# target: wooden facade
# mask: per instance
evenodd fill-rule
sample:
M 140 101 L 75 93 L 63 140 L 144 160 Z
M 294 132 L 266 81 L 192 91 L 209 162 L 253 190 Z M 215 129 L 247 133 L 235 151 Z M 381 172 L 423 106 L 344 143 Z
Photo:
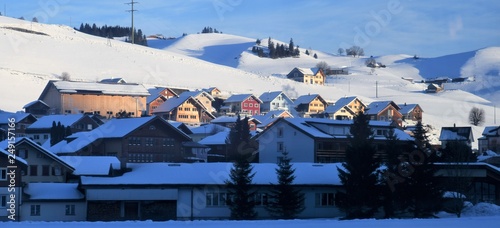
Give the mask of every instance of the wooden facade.
M 295 81 L 302 82 L 306 84 L 320 85 L 324 85 L 325 83 L 326 77 L 322 70 L 320 69 L 301 68 L 295 67 L 286 77 Z

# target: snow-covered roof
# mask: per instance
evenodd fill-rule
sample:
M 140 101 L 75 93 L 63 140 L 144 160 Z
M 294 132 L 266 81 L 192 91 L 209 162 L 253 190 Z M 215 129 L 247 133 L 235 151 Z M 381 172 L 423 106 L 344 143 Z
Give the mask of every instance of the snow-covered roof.
M 51 107 L 43 101 L 41 100 L 36 100 L 31 102 L 30 102 L 27 104 L 23 106 L 23 110 L 24 109 L 33 105 L 37 103 L 41 103 L 43 105 L 47 107 Z
M 184 96 L 182 97 L 173 97 L 169 99 L 168 99 L 159 106 L 152 112 L 155 113 L 159 113 L 170 112 L 172 111 L 185 102 L 190 99 L 195 100 L 193 97 L 189 96 Z
M 226 144 L 226 140 L 229 134 L 229 131 L 221 131 L 223 132 L 219 132 L 213 135 L 208 136 L 197 142 L 204 145 L 224 145 Z
M 191 128 L 190 130 L 191 130 L 193 134 L 206 134 L 211 132 L 222 131 L 229 131 L 230 129 L 226 127 L 217 124 L 209 123 L 211 124 L 206 124 L 196 127 Z
M 102 83 L 126 83 L 126 81 L 122 78 L 106 78 L 108 79 L 103 79 L 99 82 Z
M 420 106 L 417 104 L 409 104 L 403 103 L 405 104 L 400 104 L 398 105 L 401 109 L 398 111 L 403 114 L 408 114 L 412 112 L 417 106 Z
M 161 92 L 167 88 L 163 87 L 156 87 L 148 89 L 148 91 L 150 94 L 146 99 L 146 103 L 148 104 L 150 103 L 159 97 L 164 95 L 161 94 Z
M 441 132 L 439 139 L 441 141 L 452 141 L 456 140 L 461 141 L 474 140 L 472 134 L 472 128 L 470 127 L 442 127 Z
M 26 165 L 28 165 L 27 161 L 22 158 L 18 156 L 15 156 L 15 160 L 22 163 Z M 0 154 L 4 154 L 7 158 L 8 157 L 11 155 L 12 155 L 12 154 L 2 148 L 0 148 Z
M 16 121 L 14 122 L 17 123 L 25 119 L 26 118 L 31 116 L 34 120 L 36 120 L 36 116 L 35 118 L 32 114 L 23 112 L 16 112 L 16 113 L 0 111 L 0 124 L 7 124 L 9 123 L 9 119 L 13 119 L 12 118 Z
M 72 171 L 74 171 L 74 169 L 71 165 L 60 159 L 60 157 L 58 156 L 50 150 L 47 149 L 36 143 L 29 138 L 25 137 L 16 137 L 16 142 L 15 140 L 14 144 L 17 148 L 19 144 L 25 143 L 29 145 L 43 154 L 47 157 L 55 161 L 64 166 Z M 7 149 L 10 142 L 7 140 L 5 140 L 0 142 L 0 148 L 2 148 Z
M 72 174 L 82 176 L 84 175 L 97 176 L 109 175 L 110 169 L 116 170 L 120 169 L 120 162 L 117 157 L 111 156 L 60 156 L 61 159 L 75 168 L 75 170 Z
M 140 84 L 117 84 L 107 83 L 85 82 L 61 81 L 50 81 L 49 84 L 52 83 L 56 87 L 59 92 L 64 93 L 77 93 L 88 94 L 86 93 L 95 94 L 118 95 L 128 95 L 145 96 L 149 96 L 150 94 L 144 86 Z
M 294 102 L 294 106 L 296 107 L 302 104 L 308 104 L 313 101 L 317 97 L 325 103 L 327 102 L 318 94 L 309 94 L 307 95 L 303 95 L 298 97 Z
M 217 87 L 212 87 L 203 89 L 202 90 L 207 92 L 210 93 L 214 90 L 217 89 L 218 91 Z
M 484 136 L 498 136 L 498 131 L 500 128 L 500 126 L 486 126 L 483 131 L 482 134 Z
M 297 71 L 298 70 L 305 75 L 315 75 L 319 70 L 319 68 L 306 68 L 296 67 Z
M 118 177 L 81 177 L 81 181 L 82 185 L 101 185 L 105 186 L 120 185 L 219 185 L 224 185 L 226 180 L 228 180 L 230 171 L 234 163 L 184 163 L 180 164 L 160 163 L 130 163 L 126 166 L 132 170 Z M 338 174 L 337 167 L 340 167 L 340 163 L 324 164 L 302 163 L 293 163 L 296 178 L 293 183 L 297 185 L 326 185 L 337 186 L 341 184 Z M 277 184 L 277 177 L 275 174 L 276 164 L 270 163 L 252 163 L 253 171 L 255 175 L 252 181 L 253 184 L 262 185 Z M 150 175 L 160 173 L 163 175 Z M 330 175 L 323 175 L 326 173 Z
M 71 126 L 77 122 L 84 117 L 84 114 L 69 114 L 65 115 L 64 114 L 60 115 L 54 115 L 42 116 L 35 122 L 26 128 L 29 129 L 48 129 L 52 127 L 52 123 L 54 122 L 57 124 L 59 121 L 62 125 L 67 126 Z
M 325 112 L 326 113 L 335 113 L 345 107 L 349 111 L 353 114 L 356 114 L 352 109 L 348 107 L 348 103 L 349 104 L 358 98 L 356 96 L 352 96 L 350 97 L 343 97 L 337 100 L 334 105 L 330 105 L 326 107 Z M 364 106 L 365 106 L 362 102 L 361 104 Z
M 190 96 L 195 98 L 200 95 L 205 95 L 209 100 L 213 101 L 215 100 L 210 93 L 207 92 L 202 90 L 199 90 L 195 91 L 186 91 L 180 94 L 179 96 Z
M 78 183 L 29 183 L 24 189 L 24 193 L 28 194 L 30 200 L 80 200 L 84 199 L 84 195 L 78 190 Z
M 399 110 L 400 108 L 399 106 L 392 101 L 376 101 L 371 103 L 367 106 L 367 110 L 365 112 L 366 115 L 375 115 L 379 113 L 384 109 L 390 105 L 394 106 L 397 109 L 395 110 Z
M 211 123 L 217 123 L 221 124 L 228 123 L 236 123 L 237 117 L 238 116 L 220 116 L 216 118 L 212 120 L 211 119 Z M 259 123 L 261 122 L 257 119 L 253 117 L 249 117 L 249 121 L 253 121 Z M 240 119 L 242 120 L 246 117 L 244 116 L 240 116 Z
M 272 92 L 264 92 L 259 98 L 263 103 L 267 102 L 271 102 L 272 101 L 281 94 L 284 93 L 281 91 L 276 91 Z
M 185 137 L 190 138 L 187 134 L 180 130 L 176 128 L 158 116 L 148 116 L 150 117 L 128 118 L 116 119 L 112 119 L 95 129 L 89 132 L 79 132 L 76 136 L 78 137 L 68 143 L 68 140 L 63 140 L 50 148 L 50 150 L 57 154 L 63 153 L 67 153 L 76 152 L 87 146 L 95 141 L 99 139 L 110 138 L 122 138 L 147 123 L 155 119 L 159 119 L 169 125 L 179 133 Z M 72 135 L 73 138 L 76 137 Z
M 258 127 L 260 127 L 267 126 L 278 118 L 279 118 L 285 113 L 286 113 L 293 118 L 293 115 L 289 112 L 285 110 L 274 110 L 268 112 L 264 115 L 257 115 L 252 117 L 262 122 L 260 123 Z
M 257 101 L 260 103 L 262 103 L 262 102 L 259 98 L 252 94 L 236 94 L 229 97 L 229 98 L 224 101 L 224 103 L 229 103 L 242 102 L 250 97 L 252 97 Z

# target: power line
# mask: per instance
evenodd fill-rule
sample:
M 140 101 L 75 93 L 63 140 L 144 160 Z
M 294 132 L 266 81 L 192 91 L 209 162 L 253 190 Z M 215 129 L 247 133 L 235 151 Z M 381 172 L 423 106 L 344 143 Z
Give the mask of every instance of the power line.
M 131 0 L 131 2 L 127 3 L 124 4 L 131 5 L 131 10 L 128 10 L 126 11 L 131 13 L 131 43 L 134 44 L 134 11 L 138 11 L 136 10 L 134 10 L 134 4 L 136 4 L 139 2 L 133 2 L 135 1 Z

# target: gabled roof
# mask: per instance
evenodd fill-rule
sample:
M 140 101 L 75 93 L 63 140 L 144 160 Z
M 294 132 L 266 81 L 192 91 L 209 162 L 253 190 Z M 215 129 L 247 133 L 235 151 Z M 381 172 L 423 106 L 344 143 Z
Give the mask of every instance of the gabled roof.
M 25 143 L 29 145 L 43 154 L 47 157 L 55 161 L 73 172 L 76 169 L 69 164 L 64 161 L 58 156 L 49 150 L 32 141 L 32 140 L 26 137 L 18 137 L 20 138 L 16 138 L 16 142 L 13 144 L 17 147 L 21 144 Z M 7 149 L 9 144 L 8 140 L 3 140 L 5 141 L 0 142 L 0 148 L 4 148 Z
M 348 111 L 351 115 L 356 115 L 356 114 L 352 109 L 345 105 L 340 105 L 334 104 L 336 105 L 330 105 L 325 109 L 324 113 L 331 114 L 335 113 L 339 111 L 343 108 Z
M 204 145 L 225 145 L 227 144 L 226 140 L 230 132 L 231 131 L 221 131 L 223 132 L 219 132 L 213 135 L 208 136 L 197 142 Z
M 106 79 L 102 79 L 100 82 L 101 83 L 112 83 L 116 84 L 121 83 L 126 83 L 126 81 L 122 78 L 110 78 Z
M 47 107 L 48 108 L 50 108 L 50 106 L 43 101 L 41 100 L 37 100 L 33 101 L 23 106 L 23 109 L 29 108 L 31 106 L 35 104 L 39 103 Z
M 318 73 L 319 70 L 320 72 L 320 68 L 306 68 L 296 67 L 296 69 L 300 71 L 302 74 L 307 75 L 314 75 Z
M 347 134 L 342 136 L 330 134 L 321 130 L 317 126 L 323 125 L 342 126 L 349 126 L 353 124 L 353 120 L 335 120 L 320 118 L 279 118 L 278 120 L 272 123 L 270 127 L 267 128 L 256 137 L 262 136 L 266 132 L 268 131 L 275 125 L 282 122 L 291 126 L 292 127 L 313 138 L 331 139 L 338 138 L 346 138 Z M 413 141 L 414 139 L 409 135 L 403 131 L 392 127 L 389 122 L 383 121 L 370 121 L 369 123 L 370 127 L 374 128 L 379 127 L 386 128 L 390 128 L 394 129 L 395 133 L 399 140 L 406 141 Z M 375 136 L 375 139 L 385 139 L 385 137 L 381 137 Z
M 262 101 L 254 95 L 252 94 L 236 94 L 229 97 L 229 98 L 224 101 L 224 103 L 240 103 L 249 98 L 250 97 L 251 97 L 260 103 L 262 103 Z
M 267 112 L 265 115 L 260 115 L 254 116 L 252 117 L 260 121 L 262 123 L 257 127 L 261 127 L 266 126 L 270 124 L 279 118 L 283 116 L 282 115 L 286 113 L 293 118 L 293 115 L 289 112 L 285 110 L 275 110 Z
M 482 133 L 483 136 L 499 136 L 498 133 L 499 128 L 500 130 L 500 126 L 488 126 L 486 127 L 485 127 Z
M 189 127 L 184 124 L 184 123 L 171 120 L 167 120 L 168 124 L 169 123 L 176 128 L 180 130 L 186 134 L 191 135 L 189 134 L 193 134 L 193 133 Z
M 148 91 L 151 95 L 146 98 L 146 103 L 148 104 L 150 103 L 159 97 L 165 97 L 160 93 L 163 92 L 165 90 L 167 90 L 174 95 L 177 96 L 178 94 L 171 89 L 166 87 L 156 87 L 148 89 Z M 163 99 L 166 100 L 167 98 Z
M 60 115 L 52 115 L 44 116 L 40 117 L 37 121 L 30 125 L 27 129 L 48 129 L 52 127 L 52 123 L 54 122 L 57 124 L 59 121 L 62 125 L 67 126 L 71 126 L 81 120 L 86 115 L 82 114 L 62 114 Z
M 18 156 L 15 156 L 15 160 L 23 164 L 28 165 L 27 161 L 22 158 Z M 0 148 L 0 154 L 2 154 L 6 156 L 7 157 L 11 156 L 12 154 L 2 148 Z M 14 163 L 13 165 L 15 165 Z
M 199 90 L 197 91 L 187 91 L 180 94 L 179 96 L 190 96 L 195 98 L 200 95 L 204 95 L 212 101 L 216 101 L 215 100 L 208 92 Z
M 212 87 L 203 89 L 202 90 L 207 92 L 210 93 L 214 90 L 216 89 L 219 90 L 217 87 Z
M 78 190 L 78 183 L 29 183 L 25 189 L 24 188 L 24 193 L 28 194 L 30 200 L 80 200 L 84 199 L 84 195 Z
M 49 81 L 39 98 L 42 101 L 52 84 L 60 93 L 77 94 L 93 94 L 116 95 L 146 96 L 151 95 L 144 86 L 139 84 L 117 84 L 107 83 L 85 82 L 61 81 Z
M 337 100 L 334 105 L 330 105 L 325 109 L 325 113 L 335 113 L 345 107 L 345 109 L 355 116 L 356 112 L 347 106 L 352 102 L 356 100 L 358 100 L 363 107 L 366 107 L 357 97 L 353 96 L 349 97 L 343 97 Z
M 111 156 L 60 156 L 61 159 L 75 168 L 73 175 L 77 175 L 80 176 L 84 175 L 89 176 L 87 175 L 96 176 L 104 176 L 109 175 L 111 169 L 117 170 L 120 169 L 120 162 L 117 157 Z
M 10 123 L 9 120 L 14 119 L 16 124 L 22 121 L 27 118 L 31 119 L 34 121 L 38 120 L 37 119 L 36 117 L 29 113 L 21 112 L 16 112 L 16 113 L 0 111 L 0 124 L 6 124 Z
M 396 110 L 400 110 L 401 109 L 397 104 L 392 101 L 376 101 L 371 103 L 367 106 L 367 110 L 365 112 L 366 115 L 375 115 L 379 114 L 379 113 L 390 105 L 394 106 Z
M 432 83 L 427 86 L 429 87 L 427 88 L 432 89 L 430 88 L 435 89 L 441 88 L 441 86 L 437 84 L 433 83 Z
M 473 136 L 472 129 L 471 127 L 442 127 L 441 129 L 441 133 L 439 139 L 441 141 L 455 141 L 453 140 L 462 141 L 466 141 L 470 139 L 472 143 L 474 140 Z
M 116 119 L 112 119 L 95 129 L 89 132 L 80 132 L 76 134 L 77 138 L 69 142 L 68 140 L 64 140 L 49 148 L 57 154 L 62 153 L 71 153 L 76 152 L 96 141 L 101 139 L 112 138 L 121 138 L 125 137 L 142 126 L 146 124 L 155 120 L 159 120 L 163 122 L 172 129 L 177 132 L 186 139 L 191 140 L 189 136 L 180 130 L 170 124 L 162 118 L 158 116 L 151 116 L 147 117 L 131 118 Z
M 177 97 L 173 97 L 167 100 L 155 109 L 152 113 L 166 113 L 171 112 L 187 101 L 190 100 L 194 104 L 198 105 L 199 108 L 206 111 L 204 113 L 208 115 L 212 118 L 216 118 L 213 115 L 209 110 L 207 110 L 205 106 L 192 96 L 179 96 Z
M 238 116 L 219 116 L 211 121 L 211 123 L 236 123 L 237 117 Z M 252 121 L 257 123 L 257 124 L 261 122 L 257 119 L 253 117 L 249 117 L 249 121 Z M 240 116 L 240 118 L 242 121 L 245 117 L 244 116 Z
M 259 98 L 263 103 L 268 102 L 270 102 L 277 98 L 280 94 L 284 94 L 282 95 L 287 98 L 287 99 L 291 101 L 291 100 L 286 94 L 281 91 L 276 91 L 272 92 L 264 92 Z
M 184 163 L 180 164 L 164 163 L 130 163 L 126 166 L 132 170 L 125 173 L 121 176 L 113 177 L 81 177 L 81 182 L 84 187 L 93 186 L 118 186 L 129 185 L 131 186 L 146 185 L 223 185 L 229 177 L 229 169 L 234 165 L 231 163 L 222 163 Z M 296 178 L 293 183 L 295 185 L 324 185 L 337 186 L 342 185 L 338 176 L 338 167 L 341 167 L 340 163 L 321 164 L 305 163 L 293 163 Z M 277 184 L 277 176 L 273 175 L 277 166 L 273 163 L 256 163 L 252 164 L 255 175 L 251 183 L 259 185 Z M 161 175 L 152 175 L 150 174 L 161 173 Z M 332 175 L 324 175 L 327 173 Z
M 318 94 L 309 94 L 307 95 L 303 95 L 298 97 L 294 102 L 294 106 L 296 107 L 302 104 L 308 104 L 314 100 L 314 99 L 318 97 L 322 102 L 326 104 L 327 102 Z
M 412 112 L 417 106 L 420 107 L 418 104 L 408 104 L 405 103 L 403 104 L 398 105 L 401 109 L 398 111 L 403 114 L 408 114 Z M 423 110 L 422 111 L 423 113 Z

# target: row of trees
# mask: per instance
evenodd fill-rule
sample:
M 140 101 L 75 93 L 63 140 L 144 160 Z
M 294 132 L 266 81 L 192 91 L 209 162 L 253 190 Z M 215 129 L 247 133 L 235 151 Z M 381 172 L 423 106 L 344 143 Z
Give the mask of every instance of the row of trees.
M 222 33 L 222 31 L 218 31 L 217 29 L 210 27 L 205 27 L 203 28 L 201 33 Z
M 265 54 L 261 46 L 260 48 L 261 40 L 259 39 L 256 40 L 256 44 L 260 46 L 255 46 L 252 48 L 252 52 L 257 53 L 259 57 L 267 57 L 275 59 L 278 58 L 295 57 L 299 57 L 300 55 L 299 46 L 294 44 L 293 39 L 292 37 L 288 45 L 286 45 L 282 43 L 281 44 L 277 42 L 275 44 L 272 40 L 270 36 L 268 39 L 268 51 L 269 49 L 268 55 Z
M 103 25 L 105 26 L 98 27 L 95 23 L 91 26 L 87 23 L 84 24 L 82 23 L 79 28 L 78 31 L 88 34 L 108 38 L 130 36 L 131 34 L 131 27 L 111 26 Z M 144 36 L 141 29 L 136 30 L 134 29 L 134 43 L 142 45 L 147 46 L 147 40 L 145 34 Z
M 68 136 L 70 136 L 72 133 L 70 126 L 65 126 L 61 124 L 62 123 L 58 121 L 56 125 L 56 123 L 54 120 L 52 123 L 52 126 L 50 130 L 50 145 L 52 146 L 58 143 Z

